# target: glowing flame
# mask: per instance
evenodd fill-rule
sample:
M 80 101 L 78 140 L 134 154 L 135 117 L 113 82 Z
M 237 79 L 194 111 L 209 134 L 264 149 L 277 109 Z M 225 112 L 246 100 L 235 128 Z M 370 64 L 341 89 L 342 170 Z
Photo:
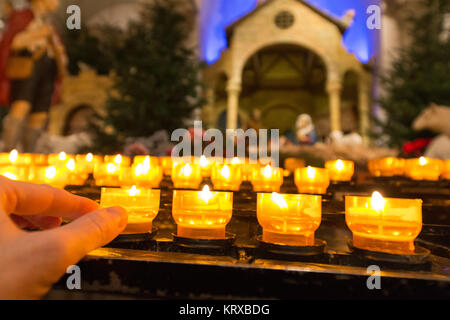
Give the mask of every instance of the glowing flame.
M 204 155 L 202 155 L 199 160 L 199 165 L 203 168 L 208 166 L 209 165 L 209 161 L 207 159 Z
M 232 159 L 231 164 L 236 165 L 240 164 L 240 162 L 239 158 L 235 157 L 233 158 Z
M 66 166 L 68 170 L 73 171 L 74 171 L 76 166 L 75 163 L 74 159 L 71 159 L 67 162 Z
M 7 178 L 11 180 L 17 180 L 17 176 L 14 174 L 10 172 L 4 172 L 2 175 Z
M 316 174 L 316 169 L 315 169 L 312 167 L 308 166 L 307 169 L 307 177 L 311 180 L 313 180 L 315 178 Z
M 140 163 L 136 165 L 134 172 L 135 176 L 140 176 L 148 174 L 149 170 L 150 170 L 150 166 L 147 167 L 147 166 L 142 163 Z
M 137 189 L 135 185 L 133 185 L 132 188 L 131 188 L 125 191 L 127 192 L 129 196 L 134 196 L 139 195 L 141 191 L 139 190 L 141 189 Z
M 93 154 L 92 153 L 88 153 L 86 156 L 86 161 L 90 162 L 93 161 Z
M 383 198 L 383 197 L 379 192 L 375 191 L 372 195 L 372 199 L 371 197 L 370 202 L 372 209 L 373 209 L 379 212 L 384 211 L 385 205 L 386 207 L 387 200 Z
M 122 157 L 119 153 L 114 159 L 114 163 L 118 165 L 120 165 L 122 161 Z
M 208 185 L 205 185 L 202 190 L 203 191 L 199 192 L 199 197 L 206 203 L 208 203 L 213 197 L 213 195 Z
M 427 159 L 424 157 L 420 157 L 419 159 L 419 163 L 422 167 L 423 166 L 427 164 Z
M 344 170 L 344 164 L 342 160 L 337 160 L 335 164 L 335 166 L 336 170 L 340 171 Z
M 59 152 L 58 158 L 61 162 L 62 161 L 66 160 L 67 156 L 65 152 L 61 152 L 60 154 Z
M 271 200 L 281 208 L 288 208 L 287 202 L 286 202 L 285 198 L 281 195 L 275 192 L 271 194 Z
M 117 171 L 117 167 L 116 165 L 112 163 L 108 163 L 106 167 L 106 169 L 107 173 L 111 174 L 116 172 Z
M 13 163 L 17 161 L 18 157 L 18 151 L 15 149 L 11 151 L 9 155 L 9 161 Z
M 231 173 L 229 167 L 226 165 L 224 165 L 221 170 L 220 173 L 222 176 L 223 177 L 228 180 L 230 177 Z
M 192 168 L 188 162 L 181 170 L 181 174 L 185 176 L 186 177 L 192 176 L 191 175 L 193 171 Z
M 263 171 L 263 174 L 266 179 L 270 179 L 272 176 L 272 170 L 270 165 L 266 165 L 266 166 Z
M 44 175 L 46 179 L 54 179 L 56 177 L 57 171 L 55 167 L 53 166 L 49 166 L 51 167 L 46 168 Z

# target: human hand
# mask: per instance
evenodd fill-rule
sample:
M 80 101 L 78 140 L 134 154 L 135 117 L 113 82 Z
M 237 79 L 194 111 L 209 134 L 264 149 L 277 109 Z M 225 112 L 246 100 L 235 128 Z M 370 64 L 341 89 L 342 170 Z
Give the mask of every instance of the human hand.
M 53 284 L 65 273 L 68 266 L 75 264 L 89 252 L 112 241 L 125 227 L 127 223 L 127 215 L 125 210 L 119 207 L 99 209 L 97 204 L 89 199 L 73 195 L 63 190 L 44 185 L 37 185 L 13 181 L 0 176 L 0 299 L 34 299 L 39 298 L 46 294 Z M 18 227 L 33 226 L 48 230 L 32 232 L 23 231 Z M 67 225 L 61 226 L 61 218 L 74 220 Z

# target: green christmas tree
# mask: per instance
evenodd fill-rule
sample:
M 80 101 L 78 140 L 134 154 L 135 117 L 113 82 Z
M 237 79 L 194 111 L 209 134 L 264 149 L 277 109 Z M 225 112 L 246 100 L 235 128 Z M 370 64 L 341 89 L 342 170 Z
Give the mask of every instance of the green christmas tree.
M 152 3 L 143 5 L 140 20 L 130 24 L 129 29 L 123 37 L 116 41 L 116 47 L 110 48 L 114 73 L 114 86 L 107 102 L 105 115 L 96 121 L 94 127 L 95 136 L 94 143 L 96 152 L 110 153 L 121 151 L 126 137 L 146 137 L 161 129 L 167 130 L 169 134 L 173 130 L 184 126 L 184 119 L 190 117 L 193 109 L 201 106 L 203 101 L 199 96 L 199 88 L 201 84 L 198 78 L 199 66 L 193 50 L 185 46 L 192 25 L 186 16 L 175 9 L 179 0 L 157 0 Z
M 450 105 L 450 37 L 443 37 L 444 15 L 450 13 L 450 2 L 446 0 L 421 0 L 421 14 L 417 16 L 417 12 L 411 12 L 408 24 L 404 26 L 412 36 L 412 42 L 408 48 L 401 51 L 388 74 L 381 79 L 386 93 L 379 103 L 386 113 L 387 118 L 385 122 L 378 122 L 382 129 L 384 134 L 389 137 L 389 145 L 394 146 L 402 146 L 403 143 L 420 138 L 433 136 L 432 132 L 417 132 L 412 129 L 412 124 L 415 118 L 432 102 L 444 105 Z M 401 9 L 408 10 L 407 6 Z

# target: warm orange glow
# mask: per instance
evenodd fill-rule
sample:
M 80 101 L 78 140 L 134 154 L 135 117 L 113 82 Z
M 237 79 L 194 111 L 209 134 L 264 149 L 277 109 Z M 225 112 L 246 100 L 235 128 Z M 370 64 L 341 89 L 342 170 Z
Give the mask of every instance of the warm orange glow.
M 108 174 L 112 174 L 116 173 L 118 169 L 117 166 L 112 163 L 108 163 L 106 166 L 106 170 Z
M 316 168 L 308 166 L 307 168 L 300 168 L 296 169 L 294 176 L 295 183 L 297 187 L 299 193 L 325 194 L 330 183 L 329 173 L 327 169 L 320 168 Z
M 200 167 L 204 168 L 208 166 L 209 165 L 209 161 L 207 159 L 203 154 L 200 158 L 199 163 Z
M 426 180 L 435 181 L 439 180 L 439 178 L 444 168 L 444 164 L 443 160 L 421 157 L 417 159 L 407 159 L 406 162 L 405 175 L 414 180 Z
M 135 185 L 133 185 L 132 188 L 131 188 L 125 191 L 129 194 L 128 195 L 133 197 L 139 195 L 141 191 L 139 190 L 141 189 L 137 189 Z
M 316 175 L 316 170 L 312 167 L 308 166 L 307 169 L 307 176 L 310 180 L 314 180 L 314 179 Z
M 3 176 L 11 180 L 13 180 L 17 181 L 18 179 L 16 175 L 10 172 L 5 172 L 1 174 L 3 175 Z
M 422 166 L 426 165 L 428 161 L 427 160 L 425 157 L 420 157 L 419 160 L 419 164 Z
M 75 160 L 73 159 L 69 159 L 69 160 L 66 164 L 66 168 L 70 171 L 75 171 L 76 166 L 75 164 Z
M 259 192 L 279 192 L 280 188 L 283 183 L 283 170 L 279 168 L 275 168 L 270 166 L 269 164 L 264 167 L 255 166 L 252 170 L 250 181 L 251 181 L 254 191 Z
M 263 171 L 263 174 L 266 179 L 270 179 L 272 175 L 271 165 L 270 167 L 270 165 L 266 165 Z
M 62 161 L 66 160 L 67 156 L 65 152 L 61 152 L 60 154 L 59 152 L 58 158 L 61 162 Z
M 335 166 L 336 170 L 340 171 L 344 170 L 345 166 L 344 168 L 344 162 L 343 164 L 342 160 L 338 159 L 340 160 L 337 160 L 334 166 Z
M 338 159 L 340 160 L 330 161 L 326 161 L 325 166 L 329 174 L 330 180 L 338 182 L 351 181 L 352 178 L 354 173 L 354 165 L 353 161 L 343 160 Z
M 181 160 L 179 162 L 175 163 L 172 169 L 172 180 L 175 188 L 188 188 L 197 189 L 202 181 L 202 174 L 200 166 L 198 164 L 190 163 L 186 163 Z
M 372 195 L 371 200 L 370 198 L 371 209 L 372 207 L 375 211 L 380 212 L 384 211 L 387 201 L 387 200 L 383 198 L 383 197 L 379 192 L 375 191 Z
M 192 176 L 191 175 L 193 170 L 192 169 L 191 165 L 188 162 L 181 170 L 181 174 L 186 177 Z
M 368 169 L 372 176 L 379 177 L 384 177 L 399 176 L 404 174 L 405 170 L 405 159 L 399 158 L 388 157 L 386 158 L 372 159 L 368 161 Z
M 230 179 L 231 172 L 230 171 L 229 167 L 226 165 L 224 165 L 221 170 L 220 172 L 221 176 L 228 180 L 229 179 Z
M 45 178 L 49 180 L 54 179 L 56 177 L 57 171 L 55 167 L 56 166 L 51 166 L 45 169 Z
M 240 162 L 239 158 L 235 157 L 233 157 L 231 163 L 231 164 L 236 165 L 240 164 Z
M 88 153 L 86 156 L 86 161 L 91 162 L 93 161 L 93 154 L 92 153 Z
M 114 163 L 117 165 L 120 165 L 122 162 L 122 157 L 119 153 L 118 155 L 116 155 L 114 159 Z
M 286 200 L 279 194 L 274 192 L 274 193 L 271 194 L 271 200 L 280 208 L 288 208 L 288 206 Z
M 11 151 L 9 155 L 9 161 L 12 163 L 16 162 L 18 158 L 18 151 L 15 149 Z
M 199 197 L 206 203 L 208 203 L 213 197 L 213 195 L 208 185 L 205 185 L 202 190 L 202 191 L 199 192 Z

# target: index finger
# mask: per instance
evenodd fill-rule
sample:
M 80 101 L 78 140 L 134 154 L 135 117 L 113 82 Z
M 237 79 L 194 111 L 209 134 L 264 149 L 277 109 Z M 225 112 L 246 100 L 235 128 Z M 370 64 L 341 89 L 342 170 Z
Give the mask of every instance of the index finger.
M 0 180 L 0 195 L 3 200 L 1 204 L 7 214 L 14 213 L 20 215 L 41 215 L 61 217 L 73 220 L 91 211 L 97 210 L 98 206 L 95 202 L 89 199 L 71 194 L 69 192 L 46 185 L 38 185 L 24 182 L 12 181 L 2 177 Z

